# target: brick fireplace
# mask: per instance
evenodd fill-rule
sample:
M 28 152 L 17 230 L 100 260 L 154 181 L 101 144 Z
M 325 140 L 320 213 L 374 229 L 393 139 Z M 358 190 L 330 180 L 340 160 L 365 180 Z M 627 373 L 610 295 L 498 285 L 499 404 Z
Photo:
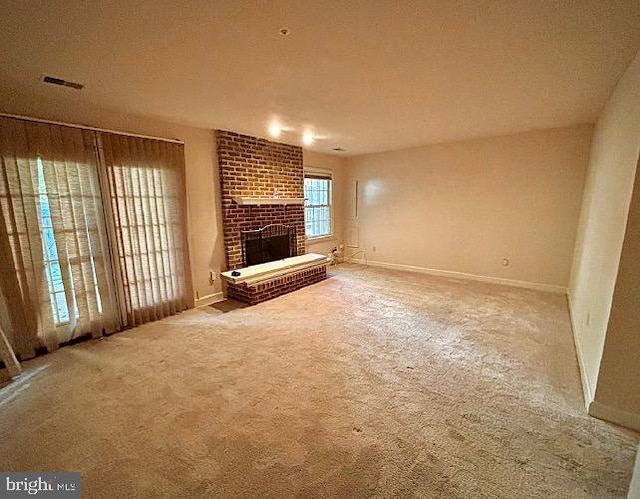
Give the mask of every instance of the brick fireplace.
M 232 132 L 217 130 L 216 135 L 221 188 L 224 241 L 228 268 L 231 270 L 243 267 L 241 231 L 259 229 L 270 224 L 280 224 L 292 226 L 296 228 L 297 254 L 302 256 L 305 252 L 305 239 L 304 206 L 297 204 L 288 205 L 276 204 L 254 206 L 238 204 L 234 199 L 241 196 L 267 198 L 304 198 L 303 155 L 301 147 L 277 143 Z
M 252 304 L 264 301 L 318 282 L 326 278 L 327 257 L 322 255 L 305 253 L 304 186 L 303 153 L 300 147 L 277 143 L 228 131 L 216 131 L 217 147 L 221 187 L 223 230 L 228 271 L 221 273 L 227 296 Z M 248 257 L 250 247 L 254 256 Z

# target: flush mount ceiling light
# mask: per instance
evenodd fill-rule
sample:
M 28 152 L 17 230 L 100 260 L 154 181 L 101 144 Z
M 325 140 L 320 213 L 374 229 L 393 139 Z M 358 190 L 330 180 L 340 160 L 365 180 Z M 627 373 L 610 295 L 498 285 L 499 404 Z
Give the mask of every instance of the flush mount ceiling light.
M 279 29 L 279 34 L 282 36 L 289 36 L 291 32 L 289 28 L 285 27 L 283 27 Z
M 280 136 L 282 129 L 280 125 L 276 122 L 274 122 L 269 125 L 269 129 L 268 130 L 271 137 L 276 138 Z
M 309 131 L 305 131 L 302 138 L 302 142 L 306 145 L 310 145 L 314 142 L 314 138 L 312 133 Z

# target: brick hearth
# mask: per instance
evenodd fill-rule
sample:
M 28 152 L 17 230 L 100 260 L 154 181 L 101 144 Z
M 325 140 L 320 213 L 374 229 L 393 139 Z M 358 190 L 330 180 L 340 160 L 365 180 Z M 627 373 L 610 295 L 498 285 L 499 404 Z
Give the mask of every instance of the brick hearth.
M 259 284 L 249 285 L 247 283 L 227 284 L 227 296 L 252 305 L 265 301 L 301 288 L 321 281 L 326 278 L 326 265 L 327 264 L 287 274 Z

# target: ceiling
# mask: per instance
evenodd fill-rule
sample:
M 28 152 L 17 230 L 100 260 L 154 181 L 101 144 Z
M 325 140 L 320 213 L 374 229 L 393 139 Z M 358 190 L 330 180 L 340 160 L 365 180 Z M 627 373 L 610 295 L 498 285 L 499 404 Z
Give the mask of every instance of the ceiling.
M 202 127 L 226 129 L 266 137 L 269 123 L 276 118 L 288 130 L 279 140 L 299 144 L 303 129 L 310 129 L 317 138 L 311 149 L 327 153 L 339 145 L 349 155 L 582 123 L 594 121 L 615 84 L 640 47 L 640 0 L 531 0 L 417 1 L 377 0 L 321 1 L 300 0 L 263 2 L 191 0 L 116 0 L 91 2 L 84 0 L 14 1 L 0 0 L 0 84 L 19 95 L 72 99 L 131 113 Z M 39 80 L 46 74 L 85 84 L 82 91 L 46 85 Z M 278 33 L 283 26 L 291 30 L 285 38 Z

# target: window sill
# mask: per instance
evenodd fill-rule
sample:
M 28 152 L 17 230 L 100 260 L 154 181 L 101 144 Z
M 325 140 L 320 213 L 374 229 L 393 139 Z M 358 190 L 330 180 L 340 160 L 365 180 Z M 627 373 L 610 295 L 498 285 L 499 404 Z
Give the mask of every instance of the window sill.
M 306 238 L 306 242 L 309 244 L 321 243 L 322 242 L 335 240 L 337 238 L 332 234 L 329 235 Z

